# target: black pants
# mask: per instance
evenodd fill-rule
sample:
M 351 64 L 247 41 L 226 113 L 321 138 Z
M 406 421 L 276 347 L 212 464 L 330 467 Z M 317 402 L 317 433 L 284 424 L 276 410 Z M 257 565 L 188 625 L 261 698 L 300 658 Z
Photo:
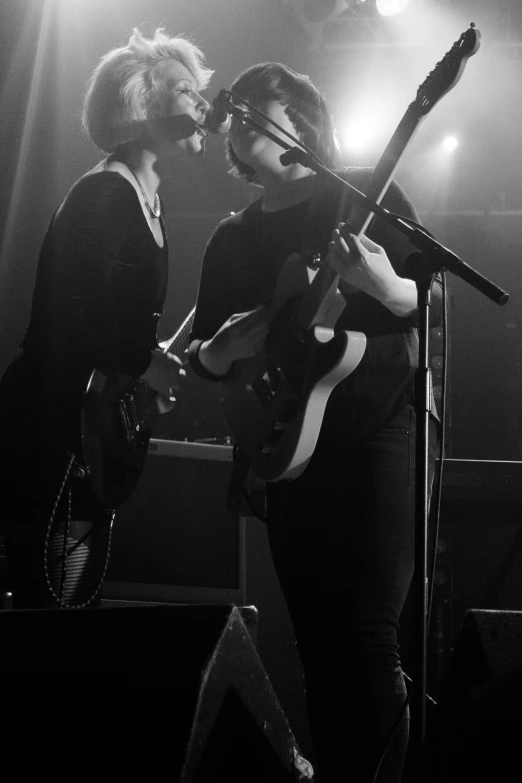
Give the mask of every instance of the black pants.
M 406 692 L 397 643 L 398 622 L 414 572 L 414 549 L 415 412 L 408 406 L 366 442 L 355 445 L 320 445 L 305 472 L 294 481 L 269 485 L 268 494 L 269 540 L 276 570 L 288 605 L 305 674 L 309 718 L 321 780 L 326 783 L 355 779 L 360 783 L 371 782 L 387 740 L 403 705 Z M 396 783 L 401 777 L 408 737 L 408 715 L 406 711 L 380 771 L 379 782 Z M 431 465 L 433 469 L 437 432 L 434 424 L 430 439 Z

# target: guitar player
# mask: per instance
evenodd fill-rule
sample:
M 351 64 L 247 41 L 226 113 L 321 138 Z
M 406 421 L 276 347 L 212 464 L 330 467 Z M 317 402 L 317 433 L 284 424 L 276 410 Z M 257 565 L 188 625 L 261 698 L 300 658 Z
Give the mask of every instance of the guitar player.
M 111 380 L 114 376 L 141 379 L 163 398 L 172 398 L 185 376 L 177 356 L 158 347 L 155 327 L 166 297 L 168 270 L 168 247 L 158 190 L 164 170 L 171 170 L 182 157 L 204 155 L 206 131 L 202 125 L 210 105 L 200 94 L 212 75 L 201 50 L 183 37 L 170 37 L 161 27 L 149 38 L 134 29 L 126 45 L 107 52 L 94 70 L 84 99 L 83 128 L 106 157 L 74 184 L 51 218 L 40 252 L 30 319 L 21 347 L 4 372 L 0 386 L 0 433 L 3 444 L 9 444 L 9 460 L 2 473 L 2 512 L 8 564 L 2 576 L 2 590 L 12 592 L 14 609 L 25 608 L 92 605 L 99 593 L 107 561 L 114 511 L 93 494 L 82 455 L 82 407 L 89 378 L 95 370 Z
M 365 235 L 357 237 L 342 221 L 352 207 L 342 188 L 322 184 L 317 175 L 299 163 L 283 166 L 280 146 L 234 114 L 226 143 L 232 175 L 261 187 L 259 200 L 221 223 L 211 237 L 204 256 L 190 350 L 190 364 L 202 377 L 228 385 L 238 363 L 259 353 L 269 333 L 267 311 L 285 259 L 302 251 L 304 241 L 327 257 L 341 277 L 340 287 L 347 304 L 335 328 L 365 333 L 367 347 L 357 368 L 333 389 L 326 408 L 318 442 L 310 462 L 298 478 L 267 483 L 268 532 L 272 556 L 289 609 L 305 673 L 307 701 L 320 781 L 350 780 L 355 769 L 358 780 L 370 783 L 405 700 L 406 691 L 397 644 L 397 625 L 412 577 L 414 562 L 414 485 L 415 420 L 413 382 L 418 359 L 417 292 L 414 281 L 401 277 L 401 266 L 414 249 L 391 227 L 374 219 Z M 252 66 L 237 77 L 230 90 L 269 119 L 255 113 L 255 120 L 288 141 L 268 120 L 297 137 L 330 168 L 340 168 L 335 136 L 326 103 L 310 79 L 277 62 Z M 380 770 L 379 783 L 399 783 L 408 740 L 408 714 L 405 710 Z M 417 220 L 415 209 L 397 184 L 392 182 L 382 203 L 394 212 Z M 350 168 L 340 173 L 361 191 L 372 173 L 367 169 Z M 441 312 L 441 287 L 434 284 L 431 325 L 437 325 Z M 435 408 L 430 425 L 430 464 L 433 471 L 438 425 Z

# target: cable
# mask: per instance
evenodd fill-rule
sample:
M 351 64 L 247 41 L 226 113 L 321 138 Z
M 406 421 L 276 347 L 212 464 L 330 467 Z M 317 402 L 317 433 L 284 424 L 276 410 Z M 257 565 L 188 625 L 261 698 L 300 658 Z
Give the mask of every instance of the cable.
M 434 578 L 436 563 L 437 547 L 439 528 L 441 499 L 442 495 L 442 481 L 443 465 L 445 454 L 445 443 L 446 437 L 445 432 L 447 378 L 448 336 L 447 290 L 445 273 L 441 272 L 442 294 L 442 319 L 443 341 L 443 359 L 441 385 L 441 402 L 440 407 L 441 435 L 439 445 L 439 465 L 436 477 L 435 490 L 433 494 L 435 498 L 435 504 L 429 515 L 433 525 L 433 532 L 431 577 L 428 581 L 429 594 L 428 599 L 428 634 L 431 616 L 433 596 Z

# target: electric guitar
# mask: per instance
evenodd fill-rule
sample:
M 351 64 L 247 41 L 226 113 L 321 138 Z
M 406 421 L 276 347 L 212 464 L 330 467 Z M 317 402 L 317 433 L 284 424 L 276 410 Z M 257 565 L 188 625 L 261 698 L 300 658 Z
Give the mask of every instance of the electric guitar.
M 160 395 L 141 379 L 118 373 L 108 376 L 95 368 L 90 377 L 84 395 L 82 414 L 82 447 L 85 466 L 90 485 L 99 502 L 107 508 L 116 508 L 129 498 L 136 486 L 142 471 L 147 452 L 153 418 L 171 410 L 176 402 Z M 181 357 L 187 347 L 195 310 L 192 309 L 171 340 L 161 344 L 162 349 Z
M 314 451 L 329 396 L 334 387 L 357 367 L 365 351 L 366 339 L 363 333 L 342 331 L 335 334 L 332 326 L 325 326 L 325 319 L 336 320 L 339 314 L 337 291 L 339 276 L 330 265 L 327 254 L 318 270 L 310 270 L 299 254 L 294 253 L 284 262 L 268 314 L 270 329 L 264 348 L 254 357 L 237 361 L 232 377 L 226 381 L 222 405 L 236 442 L 253 471 L 266 482 L 295 478 L 303 472 Z M 432 108 L 460 79 L 467 61 L 480 47 L 480 35 L 473 24 L 453 45 L 418 89 L 416 97 L 405 113 L 365 187 L 365 194 L 377 204 L 382 200 L 401 157 L 418 126 Z M 372 217 L 372 213 L 357 207 L 351 210 L 347 220 L 355 234 L 361 236 Z

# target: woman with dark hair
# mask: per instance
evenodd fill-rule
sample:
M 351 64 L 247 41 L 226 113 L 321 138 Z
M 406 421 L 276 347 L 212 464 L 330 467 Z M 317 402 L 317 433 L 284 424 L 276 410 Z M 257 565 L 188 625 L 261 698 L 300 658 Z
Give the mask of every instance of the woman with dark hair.
M 398 623 L 412 577 L 414 562 L 414 452 L 415 446 L 414 375 L 418 360 L 417 285 L 400 274 L 404 261 L 415 249 L 387 224 L 374 219 L 365 235 L 356 238 L 339 219 L 348 215 L 352 204 L 347 190 L 298 163 L 282 165 L 280 145 L 234 116 L 226 143 L 233 173 L 263 187 L 261 198 L 221 223 L 209 241 L 204 257 L 190 351 L 191 365 L 203 377 L 225 383 L 234 376 L 235 363 L 260 352 L 268 333 L 267 312 L 283 263 L 296 252 L 308 266 L 319 252 L 341 276 L 339 288 L 347 303 L 334 328 L 365 333 L 367 347 L 357 368 L 331 391 L 314 455 L 300 477 L 267 483 L 268 533 L 273 560 L 288 605 L 305 674 L 307 700 L 318 771 L 322 781 L 356 780 L 371 783 L 380 764 L 379 781 L 400 781 L 408 738 L 408 712 L 403 709 L 406 692 L 397 643 Z M 328 167 L 336 167 L 338 158 L 333 128 L 324 100 L 309 79 L 280 64 L 268 63 L 247 68 L 232 85 L 232 92 L 305 143 Z M 396 183 L 391 183 L 383 202 L 389 210 L 416 219 L 415 209 Z M 363 191 L 371 171 L 352 167 L 340 172 L 346 181 Z M 440 316 L 441 288 L 434 288 L 432 318 L 435 325 Z M 434 408 L 430 438 L 432 467 L 437 433 L 436 414 Z M 277 136 L 287 137 L 256 113 L 251 116 Z
M 340 166 L 340 158 L 338 146 L 328 109 L 324 99 L 307 76 L 299 74 L 285 66 L 275 63 L 265 63 L 248 70 L 244 77 L 252 91 L 249 95 L 249 102 L 255 104 L 258 98 L 262 103 L 268 95 L 273 100 L 282 104 L 285 108 L 285 113 L 294 126 L 302 142 L 315 152 L 326 167 L 333 168 Z M 227 156 L 232 165 L 231 173 L 238 178 L 245 179 L 250 183 L 261 184 L 254 169 L 236 155 L 231 140 L 227 139 Z M 242 76 L 234 84 L 234 91 L 242 95 Z
M 15 608 L 89 605 L 98 594 L 104 574 L 114 513 L 110 504 L 94 492 L 83 449 L 85 391 L 95 370 L 109 389 L 113 378 L 140 379 L 167 402 L 179 387 L 184 373 L 179 358 L 157 346 L 156 327 L 167 294 L 168 248 L 158 190 L 163 170 L 175 166 L 180 157 L 203 155 L 206 132 L 201 127 L 210 104 L 198 93 L 208 84 L 212 71 L 203 66 L 203 52 L 183 37 L 171 38 L 160 28 L 149 39 L 135 29 L 126 45 L 112 50 L 101 59 L 92 75 L 84 101 L 83 124 L 91 139 L 106 157 L 74 184 L 53 215 L 41 248 L 29 324 L 20 349 L 3 374 L 0 389 L 2 443 L 10 445 L 10 462 L 2 474 L 2 514 L 7 553 L 7 569 L 2 575 L 3 590 L 12 591 Z M 127 407 L 115 397 L 106 414 L 126 416 Z M 100 438 L 113 426 L 108 416 L 101 424 Z M 121 469 L 109 454 L 117 478 Z M 90 565 L 95 565 L 91 578 L 86 576 Z

